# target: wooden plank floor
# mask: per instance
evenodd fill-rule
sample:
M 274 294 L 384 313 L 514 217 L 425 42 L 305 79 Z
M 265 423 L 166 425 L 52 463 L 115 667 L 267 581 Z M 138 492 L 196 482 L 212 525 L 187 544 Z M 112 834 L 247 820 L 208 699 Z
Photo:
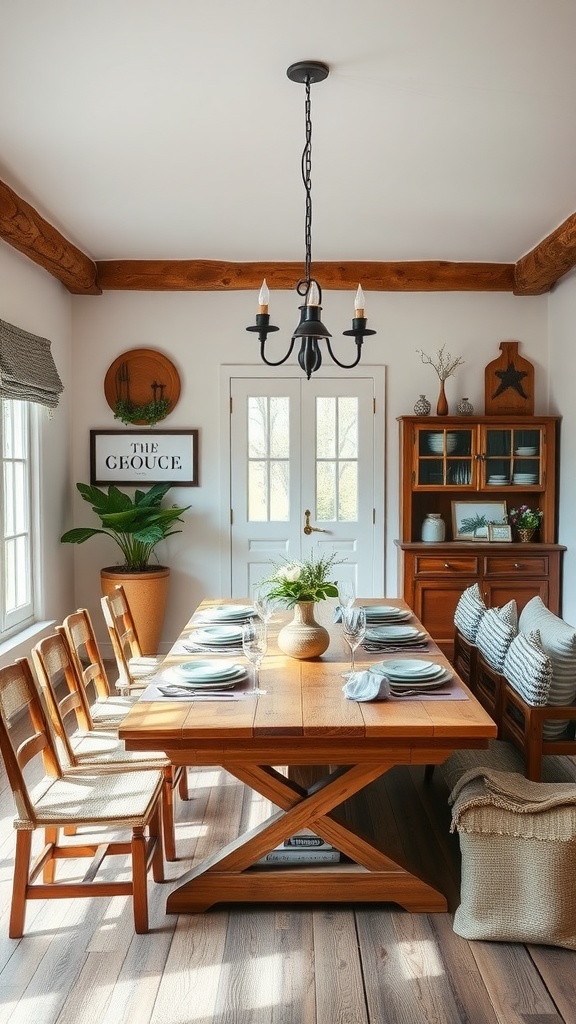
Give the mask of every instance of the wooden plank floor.
M 451 914 L 412 915 L 389 905 L 248 906 L 218 907 L 202 915 L 166 916 L 164 909 L 168 885 L 150 884 L 150 934 L 134 935 L 130 902 L 125 898 L 33 902 L 28 905 L 25 938 L 7 939 L 14 842 L 12 798 L 2 773 L 0 789 L 0 1024 L 202 1024 L 531 1024 L 576 1024 L 576 953 L 555 948 L 465 941 L 453 933 Z M 345 813 L 363 827 L 385 835 L 388 845 L 445 890 L 453 911 L 458 901 L 459 858 L 457 837 L 450 836 L 446 788 L 439 771 L 425 783 L 422 768 L 397 769 L 366 789 Z M 191 801 L 177 804 L 177 846 L 180 860 L 167 866 L 167 878 L 174 879 L 236 830 L 242 831 L 263 819 L 270 810 L 266 802 L 219 769 L 189 769 Z M 58 870 L 75 871 L 75 862 L 65 862 Z

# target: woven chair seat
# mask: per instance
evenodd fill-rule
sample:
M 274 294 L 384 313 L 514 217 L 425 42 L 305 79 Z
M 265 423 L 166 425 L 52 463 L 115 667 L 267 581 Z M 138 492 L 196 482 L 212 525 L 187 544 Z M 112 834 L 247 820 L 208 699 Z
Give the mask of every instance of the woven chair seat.
M 19 816 L 14 819 L 14 828 L 19 829 L 31 829 L 48 825 L 63 826 L 71 824 L 79 826 L 103 825 L 134 828 L 143 827 L 148 820 L 153 806 L 161 794 L 164 776 L 159 772 L 146 770 L 106 775 L 89 775 L 68 776 L 51 780 L 47 788 L 44 783 L 30 794 L 33 804 L 35 821 Z
M 127 751 L 123 742 L 107 731 L 98 731 L 94 730 L 83 734 L 77 733 L 72 736 L 72 746 L 79 765 L 85 760 L 90 762 L 90 769 L 99 773 L 98 761 L 102 761 L 102 770 L 112 763 L 112 771 L 117 771 L 119 765 L 125 765 L 128 769 L 133 763 L 138 768 L 162 769 L 169 766 L 171 762 L 162 752 L 142 751 Z
M 90 707 L 90 714 L 95 725 L 99 728 L 116 729 L 123 720 L 130 709 L 134 704 L 137 698 L 136 696 L 129 697 L 125 696 L 111 696 L 104 699 L 97 699 Z

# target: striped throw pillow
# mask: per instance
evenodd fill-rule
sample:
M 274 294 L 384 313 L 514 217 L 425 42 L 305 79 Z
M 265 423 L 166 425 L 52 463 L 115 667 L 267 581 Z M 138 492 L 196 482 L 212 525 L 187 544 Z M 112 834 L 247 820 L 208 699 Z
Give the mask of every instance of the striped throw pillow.
M 492 608 L 487 610 L 481 619 L 476 636 L 475 643 L 487 663 L 498 672 L 502 672 L 506 655 L 509 647 L 516 634 L 517 607 L 515 601 L 510 601 L 501 608 Z
M 572 704 L 576 699 L 576 629 L 547 609 L 540 597 L 536 596 L 525 606 L 520 616 L 519 627 L 522 632 L 529 633 L 537 629 L 540 635 L 541 646 L 550 659 L 552 670 L 552 679 L 547 703 L 554 705 Z M 553 739 L 565 732 L 568 722 L 564 720 L 551 720 L 543 725 L 543 735 L 545 739 Z
M 465 638 L 474 644 L 480 622 L 486 610 L 486 606 L 482 597 L 478 584 L 474 584 L 463 592 L 458 602 L 454 616 L 454 623 Z
M 542 648 L 539 632 L 536 630 L 529 633 L 519 632 L 510 645 L 504 661 L 503 673 L 508 681 L 527 703 L 533 706 L 543 706 L 547 704 L 552 676 L 552 668 L 550 660 Z

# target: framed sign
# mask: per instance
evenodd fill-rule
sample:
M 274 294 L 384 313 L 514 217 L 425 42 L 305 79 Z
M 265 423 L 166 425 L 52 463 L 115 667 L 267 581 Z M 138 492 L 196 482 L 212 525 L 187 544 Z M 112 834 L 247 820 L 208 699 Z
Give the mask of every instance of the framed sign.
M 510 542 L 512 541 L 512 529 L 510 525 L 506 524 L 500 524 L 488 523 L 488 537 L 489 541 Z
M 453 539 L 459 541 L 470 541 L 487 540 L 489 524 L 493 523 L 499 525 L 507 524 L 507 510 L 505 501 L 492 502 L 488 501 L 452 501 Z
M 169 483 L 173 486 L 198 486 L 198 430 L 156 430 L 146 429 L 145 431 L 131 430 L 90 430 L 90 483 L 99 486 L 112 484 L 131 485 L 150 485 L 158 483 Z

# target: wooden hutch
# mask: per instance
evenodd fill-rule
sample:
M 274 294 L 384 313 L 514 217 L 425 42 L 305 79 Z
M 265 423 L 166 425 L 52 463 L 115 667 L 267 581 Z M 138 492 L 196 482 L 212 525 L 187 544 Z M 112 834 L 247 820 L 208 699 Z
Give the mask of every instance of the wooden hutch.
M 429 417 L 399 416 L 401 453 L 400 492 L 399 587 L 402 595 L 448 657 L 452 656 L 454 610 L 463 590 L 478 581 L 487 606 L 501 606 L 514 597 L 520 609 L 537 594 L 552 612 L 560 614 L 562 546 L 557 544 L 557 446 L 559 417 L 465 416 Z M 481 507 L 487 503 L 505 503 L 507 511 L 522 504 L 543 510 L 543 519 L 532 543 L 488 541 L 486 527 L 454 540 L 453 503 L 471 502 Z M 422 542 L 423 521 L 429 513 L 441 513 L 446 529 L 444 542 Z

